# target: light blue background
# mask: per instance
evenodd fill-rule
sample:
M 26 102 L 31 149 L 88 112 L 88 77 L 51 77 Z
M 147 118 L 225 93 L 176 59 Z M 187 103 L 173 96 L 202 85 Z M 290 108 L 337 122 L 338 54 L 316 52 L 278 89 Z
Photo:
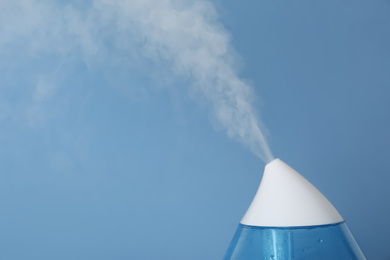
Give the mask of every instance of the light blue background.
M 228 139 L 223 131 L 214 131 L 206 107 L 189 98 L 186 79 L 158 82 L 148 75 L 159 68 L 143 64 L 140 69 L 132 66 L 108 67 L 92 70 L 81 60 L 73 59 L 65 63 L 55 79 L 60 89 L 52 99 L 36 105 L 31 99 L 35 85 L 30 81 L 47 68 L 59 65 L 54 55 L 23 60 L 23 52 L 16 58 L 12 53 L 1 60 L 0 95 L 2 110 L 0 117 L 0 259 L 221 259 L 260 182 L 264 164 L 239 144 Z M 270 145 L 275 155 L 291 165 L 322 191 L 344 217 L 368 259 L 390 259 L 389 239 L 390 199 L 390 172 L 388 164 L 390 156 L 390 1 L 248 1 L 220 0 L 215 3 L 222 22 L 232 35 L 232 43 L 240 55 L 241 76 L 252 82 L 259 97 L 256 107 L 268 128 Z M 28 121 L 33 114 L 34 122 Z

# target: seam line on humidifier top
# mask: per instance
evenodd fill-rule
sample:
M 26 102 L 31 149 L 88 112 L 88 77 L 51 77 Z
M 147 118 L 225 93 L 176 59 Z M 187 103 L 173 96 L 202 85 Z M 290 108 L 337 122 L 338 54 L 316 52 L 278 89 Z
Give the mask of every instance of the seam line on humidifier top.
M 240 223 L 238 224 L 241 226 L 253 229 L 278 229 L 282 230 L 293 229 L 309 229 L 320 228 L 324 228 L 340 225 L 346 222 L 344 221 L 339 222 L 335 223 L 318 225 L 300 226 L 256 226 L 248 225 Z

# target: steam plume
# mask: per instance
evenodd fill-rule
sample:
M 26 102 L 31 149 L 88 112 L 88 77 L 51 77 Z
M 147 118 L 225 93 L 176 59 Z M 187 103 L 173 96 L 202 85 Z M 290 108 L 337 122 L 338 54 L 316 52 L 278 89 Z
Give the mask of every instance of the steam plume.
M 65 58 L 70 55 L 79 54 L 89 65 L 114 58 L 109 53 L 105 44 L 109 42 L 115 48 L 125 52 L 130 58 L 139 52 L 146 57 L 155 61 L 169 63 L 174 74 L 192 79 L 194 87 L 210 101 L 215 119 L 225 128 L 229 137 L 239 141 L 265 162 L 271 161 L 273 157 L 267 143 L 259 122 L 254 113 L 252 105 L 253 89 L 240 78 L 234 68 L 234 57 L 229 34 L 218 21 L 218 17 L 212 4 L 205 0 L 192 1 L 158 0 L 95 0 L 88 3 L 76 1 L 72 4 L 64 4 L 38 0 L 23 0 L 17 1 L 5 0 L 0 2 L 0 57 L 17 46 L 31 56 L 54 53 Z M 37 91 L 43 92 L 41 82 L 37 87 Z M 43 98 L 44 95 L 37 93 L 35 97 Z M 49 91 L 49 86 L 45 85 L 45 93 Z M 22 38 L 30 40 L 21 42 Z

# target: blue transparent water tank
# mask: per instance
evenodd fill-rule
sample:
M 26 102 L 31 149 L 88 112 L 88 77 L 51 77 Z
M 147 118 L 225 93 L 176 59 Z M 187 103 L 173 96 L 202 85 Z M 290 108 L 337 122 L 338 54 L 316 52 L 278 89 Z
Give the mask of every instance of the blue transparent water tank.
M 287 260 L 291 259 L 308 260 L 355 260 L 366 259 L 344 221 L 339 223 L 326 225 L 293 227 L 265 227 L 251 226 L 240 224 L 233 238 L 225 256 L 224 260 Z

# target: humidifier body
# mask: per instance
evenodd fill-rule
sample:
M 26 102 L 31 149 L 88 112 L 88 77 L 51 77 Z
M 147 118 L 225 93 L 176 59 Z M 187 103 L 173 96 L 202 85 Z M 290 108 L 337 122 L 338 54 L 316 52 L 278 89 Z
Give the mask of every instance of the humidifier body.
M 270 260 L 288 260 L 292 259 L 307 260 L 343 260 L 341 259 L 355 260 L 366 259 L 344 221 L 340 223 L 316 226 L 294 227 L 264 227 L 248 226 L 240 224 L 236 231 L 231 243 L 225 256 L 224 260 L 249 260 L 253 259 Z
M 342 217 L 325 196 L 297 172 L 278 158 L 266 165 L 260 186 L 249 208 L 240 223 L 233 238 L 225 256 L 224 260 L 288 260 L 292 259 L 301 260 L 362 260 L 366 259 Z

